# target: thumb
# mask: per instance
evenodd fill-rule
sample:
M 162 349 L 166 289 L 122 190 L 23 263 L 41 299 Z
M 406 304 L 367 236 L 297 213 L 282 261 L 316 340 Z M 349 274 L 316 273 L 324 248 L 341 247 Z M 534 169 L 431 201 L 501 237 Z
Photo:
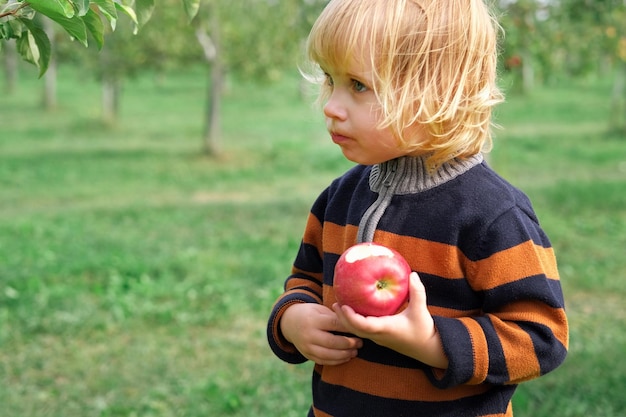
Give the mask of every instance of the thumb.
M 419 304 L 426 304 L 426 291 L 424 286 L 419 276 L 416 272 L 411 272 L 410 276 L 409 295 L 410 301 Z

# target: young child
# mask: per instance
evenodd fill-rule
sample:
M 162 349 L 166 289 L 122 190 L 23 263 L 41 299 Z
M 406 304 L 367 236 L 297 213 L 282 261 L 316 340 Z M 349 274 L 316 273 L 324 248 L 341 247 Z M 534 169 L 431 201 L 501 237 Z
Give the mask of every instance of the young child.
M 562 364 L 568 348 L 568 327 L 554 253 L 526 196 L 492 171 L 483 160 L 482 150 L 490 144 L 491 108 L 503 100 L 496 84 L 497 37 L 498 27 L 482 0 L 331 0 L 316 22 L 308 39 L 308 55 L 324 74 L 321 95 L 329 135 L 355 167 L 330 184 L 312 206 L 305 232 L 283 295 L 275 303 L 268 324 L 268 341 L 276 356 L 289 363 L 315 362 L 312 382 L 313 400 L 309 416 L 360 417 L 433 416 L 512 416 L 511 399 L 518 383 L 543 375 Z M 333 270 L 338 257 L 351 245 L 369 240 L 394 248 L 406 258 L 412 268 L 409 304 L 395 316 L 365 317 L 336 302 L 333 290 Z

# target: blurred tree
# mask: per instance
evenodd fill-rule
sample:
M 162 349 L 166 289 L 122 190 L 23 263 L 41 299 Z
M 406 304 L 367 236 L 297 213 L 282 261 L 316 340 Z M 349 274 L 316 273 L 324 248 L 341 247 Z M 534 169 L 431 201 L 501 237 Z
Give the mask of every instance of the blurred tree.
M 562 14 L 561 19 L 562 23 L 568 30 L 570 37 L 570 57 L 565 68 L 573 75 L 581 75 L 598 74 L 602 76 L 613 77 L 613 83 L 611 97 L 611 108 L 609 118 L 610 129 L 626 131 L 626 0 L 568 0 L 562 2 L 561 9 Z
M 310 15 L 317 15 L 327 1 L 311 0 L 249 0 L 233 2 L 225 2 L 217 0 L 203 0 L 198 14 L 193 22 L 197 39 L 203 49 L 205 58 L 209 66 L 209 83 L 203 140 L 205 152 L 210 155 L 217 155 L 221 152 L 220 137 L 220 104 L 225 76 L 228 72 L 240 77 L 264 81 L 270 81 L 279 78 L 286 68 L 293 69 L 297 63 L 300 51 L 301 42 L 311 26 Z
M 514 84 L 519 91 L 527 92 L 533 89 L 536 83 L 553 81 L 560 77 L 574 77 L 593 76 L 613 77 L 610 123 L 612 128 L 626 129 L 626 45 L 626 0 L 498 0 L 497 5 L 501 12 L 500 20 L 506 34 L 503 41 L 503 68 L 513 74 L 518 83 Z
M 199 49 L 194 41 L 192 29 L 180 5 L 180 0 L 161 0 L 160 7 L 152 14 L 150 24 L 146 24 L 139 32 L 135 32 L 135 25 L 132 19 L 121 17 L 117 20 L 115 30 L 106 29 L 103 34 L 103 48 L 99 50 L 93 48 L 77 49 L 67 41 L 59 44 L 59 59 L 79 64 L 89 74 L 96 76 L 102 82 L 102 117 L 106 124 L 114 124 L 119 117 L 121 97 L 125 81 L 148 71 L 159 73 L 172 69 L 177 65 L 183 65 L 192 60 L 199 62 Z
M 554 43 L 558 36 L 558 26 L 554 24 L 555 8 L 556 4 L 547 0 L 500 0 L 499 5 L 501 12 L 500 21 L 505 33 L 503 40 L 503 46 L 504 52 L 502 57 L 504 68 L 514 75 L 516 90 L 526 93 L 532 90 L 538 80 L 542 81 L 550 78 L 559 55 L 554 53 Z
M 48 70 L 51 57 L 51 27 L 46 33 L 35 18 L 37 13 L 49 17 L 81 44 L 95 43 L 101 51 L 98 55 L 91 49 L 81 53 L 67 47 L 68 42 L 58 42 L 59 58 L 78 62 L 103 81 L 103 119 L 110 123 L 115 122 L 119 109 L 119 97 L 124 79 L 146 69 L 157 70 L 202 56 L 200 49 L 210 69 L 204 140 L 204 149 L 208 154 L 219 155 L 220 117 L 220 102 L 226 73 L 258 80 L 272 80 L 278 78 L 286 67 L 292 69 L 297 62 L 301 43 L 313 21 L 328 0 L 245 0 L 237 1 L 207 0 L 160 0 L 155 9 L 155 0 L 65 0 L 61 1 L 39 0 L 0 0 L 0 39 L 16 39 L 18 51 L 24 59 L 39 66 L 41 76 Z M 185 16 L 193 20 L 192 26 L 186 25 Z M 174 10 L 180 10 L 181 3 L 186 14 L 182 15 Z M 190 41 L 191 33 L 195 33 L 195 42 Z M 143 26 L 151 18 L 154 24 Z M 51 71 L 51 84 L 55 73 Z
M 604 32 L 608 45 L 608 50 L 614 53 L 609 54 L 610 58 L 615 64 L 615 76 L 613 84 L 611 100 L 611 113 L 609 122 L 611 130 L 621 131 L 626 138 L 626 0 L 620 1 L 615 1 L 611 8 L 608 21 Z

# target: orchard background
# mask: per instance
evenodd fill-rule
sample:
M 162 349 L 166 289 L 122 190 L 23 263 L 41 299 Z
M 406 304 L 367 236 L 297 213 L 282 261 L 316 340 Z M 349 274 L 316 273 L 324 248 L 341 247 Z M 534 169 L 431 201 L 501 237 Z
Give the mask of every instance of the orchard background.
M 265 320 L 289 270 L 311 202 L 326 184 L 351 166 L 326 136 L 323 122 L 297 72 L 301 43 L 324 1 L 99 1 L 52 0 L 50 8 L 35 8 L 43 2 L 0 1 L 0 28 L 3 92 L 0 98 L 0 399 L 2 416 L 109 416 L 304 415 L 308 406 L 310 365 L 287 366 L 272 356 L 265 341 Z M 572 327 L 570 355 L 563 366 L 545 378 L 522 385 L 515 398 L 516 416 L 624 416 L 626 403 L 620 389 L 626 385 L 626 367 L 620 357 L 626 346 L 624 299 L 626 292 L 626 112 L 624 84 L 626 70 L 625 5 L 624 1 L 517 1 L 496 2 L 504 29 L 501 70 L 507 102 L 498 107 L 495 149 L 488 158 L 497 171 L 529 194 L 556 249 Z M 64 26 L 92 12 L 102 20 L 102 43 L 93 29 L 85 32 L 87 46 Z M 50 43 L 48 64 L 23 54 L 46 43 L 36 27 L 42 29 Z

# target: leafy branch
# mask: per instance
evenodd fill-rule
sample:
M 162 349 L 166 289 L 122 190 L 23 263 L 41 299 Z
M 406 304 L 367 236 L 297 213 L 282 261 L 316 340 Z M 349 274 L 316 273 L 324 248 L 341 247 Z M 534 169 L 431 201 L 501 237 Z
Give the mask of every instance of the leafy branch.
M 22 58 L 38 67 L 40 77 L 47 71 L 51 54 L 51 45 L 48 36 L 42 27 L 38 15 L 45 16 L 60 25 L 71 37 L 87 47 L 91 38 L 99 49 L 103 47 L 105 30 L 107 25 L 113 32 L 120 14 L 127 16 L 134 23 L 135 33 L 149 20 L 155 7 L 154 0 L 31 0 L 27 1 L 17 0 L 0 0 L 0 40 L 8 40 L 12 39 L 16 40 L 17 50 Z M 190 21 L 198 11 L 200 0 L 181 0 Z

